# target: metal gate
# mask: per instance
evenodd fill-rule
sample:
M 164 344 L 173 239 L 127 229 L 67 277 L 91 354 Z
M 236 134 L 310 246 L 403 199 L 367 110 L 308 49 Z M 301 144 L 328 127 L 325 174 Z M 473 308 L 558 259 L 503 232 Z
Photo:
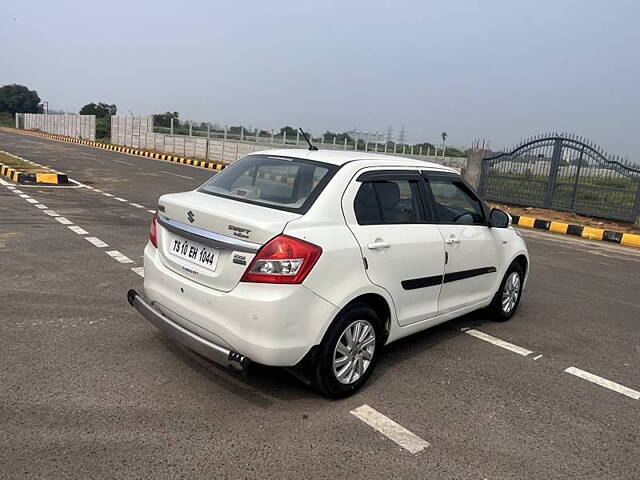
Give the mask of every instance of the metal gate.
M 618 157 L 610 156 L 597 146 L 580 137 L 566 134 L 546 134 L 525 140 L 509 153 L 502 153 L 483 159 L 480 182 L 480 191 L 484 199 L 513 204 L 546 208 L 625 221 L 633 221 L 640 216 L 640 168 L 632 165 Z

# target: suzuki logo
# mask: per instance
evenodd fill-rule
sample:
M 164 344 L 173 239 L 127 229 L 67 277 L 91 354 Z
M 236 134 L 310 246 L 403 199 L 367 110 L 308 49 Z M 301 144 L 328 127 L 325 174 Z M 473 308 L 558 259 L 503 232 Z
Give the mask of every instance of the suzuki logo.
M 195 215 L 194 214 L 191 210 L 187 213 L 187 217 L 191 224 L 192 223 L 193 223 L 195 219 Z

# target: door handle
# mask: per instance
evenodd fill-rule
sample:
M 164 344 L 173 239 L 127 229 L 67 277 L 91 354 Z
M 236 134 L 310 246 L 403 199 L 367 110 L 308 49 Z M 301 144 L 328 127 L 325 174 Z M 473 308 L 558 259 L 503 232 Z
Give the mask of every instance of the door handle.
M 385 249 L 390 247 L 391 246 L 389 242 L 381 241 L 382 240 L 377 240 L 367 245 L 367 248 L 371 250 L 381 249 Z
M 451 236 L 445 240 L 445 243 L 449 245 L 455 244 L 459 244 L 461 240 L 454 236 Z

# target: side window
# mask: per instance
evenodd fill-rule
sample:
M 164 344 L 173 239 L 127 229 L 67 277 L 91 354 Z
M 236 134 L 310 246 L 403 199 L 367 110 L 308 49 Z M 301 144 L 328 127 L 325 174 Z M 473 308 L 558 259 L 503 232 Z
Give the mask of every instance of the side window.
M 409 224 L 422 222 L 422 215 L 419 205 L 418 181 L 409 180 L 389 180 L 363 182 L 355 198 L 354 209 L 358 223 L 362 225 L 387 224 Z
M 463 183 L 450 180 L 444 180 L 431 179 L 429 183 L 434 199 L 434 212 L 438 223 L 445 224 L 485 224 L 482 207 L 480 201 L 471 194 Z

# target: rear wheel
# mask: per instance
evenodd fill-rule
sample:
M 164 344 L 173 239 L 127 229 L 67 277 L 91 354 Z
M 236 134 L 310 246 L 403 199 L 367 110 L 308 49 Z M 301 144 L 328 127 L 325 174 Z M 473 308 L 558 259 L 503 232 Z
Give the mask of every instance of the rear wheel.
M 520 265 L 515 263 L 510 266 L 501 283 L 500 287 L 494 297 L 488 309 L 495 321 L 508 321 L 516 312 L 520 302 L 522 294 L 522 288 L 524 280 L 524 274 Z
M 315 386 L 324 395 L 331 398 L 341 398 L 353 394 L 363 386 L 371 375 L 376 364 L 381 346 L 380 321 L 375 311 L 365 304 L 357 304 L 340 313 L 327 332 L 319 348 L 315 368 Z

